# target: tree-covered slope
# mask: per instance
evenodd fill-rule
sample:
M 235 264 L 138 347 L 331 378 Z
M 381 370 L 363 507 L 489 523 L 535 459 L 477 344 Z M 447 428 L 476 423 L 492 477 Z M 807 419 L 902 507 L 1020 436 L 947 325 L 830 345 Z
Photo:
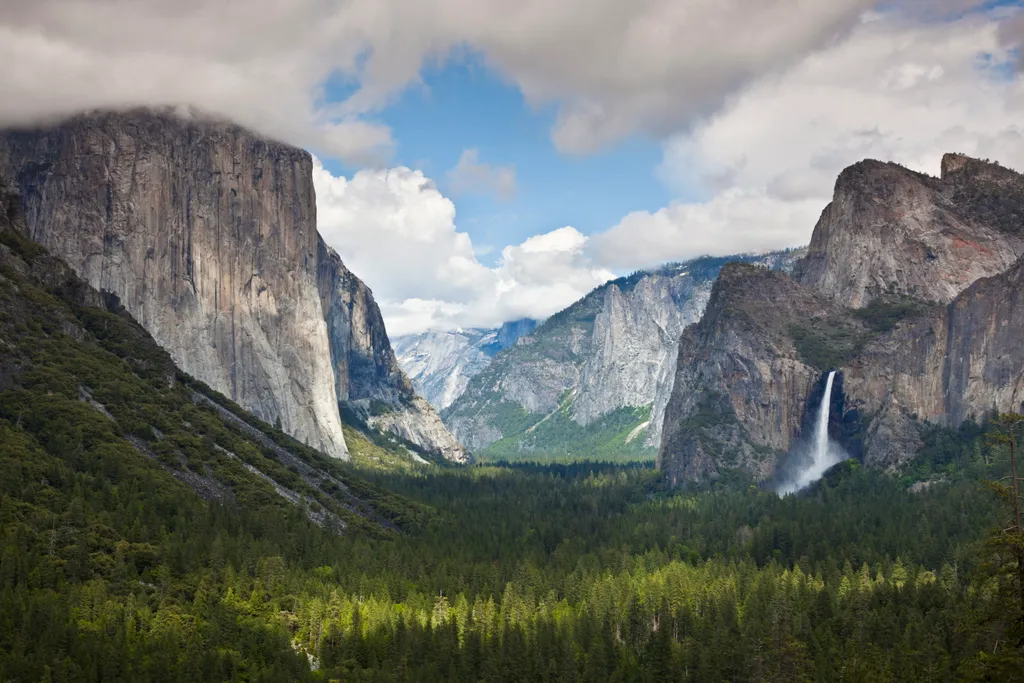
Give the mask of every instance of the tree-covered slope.
M 743 483 L 680 494 L 649 468 L 594 465 L 354 470 L 308 449 L 177 371 L 160 348 L 109 300 L 81 285 L 64 266 L 13 230 L 0 230 L 0 681 L 96 682 L 123 681 L 440 681 L 506 683 L 554 681 L 833 681 L 891 681 L 1020 680 L 1023 658 L 1006 640 L 1016 603 L 1012 575 L 980 573 L 978 541 L 1001 519 L 998 500 L 976 482 L 1007 475 L 1007 448 L 985 446 L 986 425 L 934 431 L 903 480 L 848 463 L 828 473 L 820 484 L 799 496 L 777 497 Z M 351 428 L 345 433 L 356 462 L 399 457 L 380 434 L 375 444 Z
M 417 395 L 398 365 L 378 306 L 369 289 L 317 233 L 312 157 L 307 151 L 270 139 L 232 123 L 188 108 L 159 107 L 86 112 L 60 121 L 41 121 L 17 130 L 0 130 L 0 174 L 19 188 L 28 233 L 97 290 L 115 292 L 134 319 L 165 349 L 178 367 L 304 443 L 340 459 L 348 458 L 341 410 L 359 413 L 366 421 L 413 444 L 424 456 L 465 463 L 465 452 L 444 427 L 437 413 Z
M 250 416 L 228 400 L 177 370 L 167 354 L 118 307 L 116 299 L 85 286 L 67 266 L 21 235 L 15 198 L 0 187 L 0 610 L 0 680 L 220 680 L 231 671 L 262 671 L 272 680 L 293 680 L 304 674 L 284 629 L 250 619 L 244 607 L 202 603 L 209 568 L 231 566 L 242 568 L 263 557 L 303 558 L 330 553 L 344 535 L 387 537 L 419 520 L 424 508 L 367 483 L 340 464 Z M 356 459 L 396 457 L 350 428 Z

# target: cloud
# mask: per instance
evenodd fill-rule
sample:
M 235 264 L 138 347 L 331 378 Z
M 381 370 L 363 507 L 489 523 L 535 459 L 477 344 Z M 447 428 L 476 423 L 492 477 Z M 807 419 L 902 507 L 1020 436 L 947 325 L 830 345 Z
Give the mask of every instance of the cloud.
M 1013 50 L 1013 54 L 1018 70 L 1024 63 L 1024 13 L 1020 13 L 1004 22 L 1000 26 L 999 36 L 1003 45 Z
M 454 229 L 455 207 L 422 172 L 402 167 L 383 170 L 361 170 L 350 179 L 332 176 L 318 160 L 314 164 L 314 182 L 317 195 L 318 228 L 325 240 L 339 252 L 348 267 L 366 281 L 382 299 L 399 300 L 418 297 L 434 298 L 462 303 L 470 293 L 484 288 L 491 278 L 489 270 L 477 261 L 469 236 Z
M 371 287 L 384 315 L 390 335 L 408 334 L 432 328 L 491 326 L 522 317 L 543 318 L 555 313 L 614 276 L 608 269 L 594 266 L 586 252 L 588 238 L 569 226 L 503 248 L 498 265 L 491 269 L 478 262 L 470 237 L 456 228 L 454 206 L 421 171 L 401 167 L 384 170 L 361 170 L 350 179 L 334 176 L 315 159 L 314 170 L 319 230 L 325 241 L 337 250 L 348 267 Z
M 953 149 L 1024 168 L 1021 83 L 1016 74 L 1024 31 L 1021 12 L 973 0 L 771 0 L 561 0 L 419 0 L 248 0 L 0 0 L 0 63 L 15 66 L 0 71 L 0 126 L 21 125 L 87 108 L 188 103 L 318 153 L 382 169 L 394 146 L 390 130 L 374 118 L 405 88 L 418 81 L 423 64 L 461 58 L 480 59 L 522 90 L 529 104 L 556 106 L 552 141 L 564 152 L 587 152 L 641 131 L 667 141 L 660 176 L 683 196 L 703 192 L 700 202 L 676 202 L 659 211 L 632 213 L 606 233 L 589 239 L 568 227 L 508 248 L 495 269 L 480 264 L 469 236 L 456 229 L 454 205 L 422 173 L 406 168 L 361 171 L 348 180 L 317 170 L 321 230 L 350 266 L 374 288 L 394 329 L 489 324 L 520 315 L 545 316 L 621 269 L 704 254 L 779 247 L 805 242 L 841 168 L 869 155 L 935 173 L 941 153 Z M 512 193 L 515 169 L 489 166 L 468 149 L 449 178 L 455 191 Z M 325 100 L 327 83 L 343 85 L 351 95 L 340 103 Z
M 659 211 L 632 213 L 606 233 L 593 237 L 589 247 L 598 262 L 625 269 L 701 255 L 772 249 L 807 243 L 819 212 L 831 198 L 835 178 L 844 167 L 866 158 L 897 161 L 916 170 L 937 174 L 942 153 L 952 150 L 995 160 L 1024 171 L 1024 85 L 1007 68 L 1014 56 L 1001 37 L 1001 15 L 975 13 L 950 22 L 916 23 L 897 15 L 868 16 L 847 38 L 814 53 L 785 71 L 762 79 L 739 92 L 726 107 L 689 133 L 673 137 L 667 144 L 660 176 L 680 192 L 704 191 L 705 201 L 673 204 Z
M 510 200 L 515 197 L 516 185 L 516 173 L 514 165 L 502 166 L 493 166 L 489 164 L 478 162 L 478 149 L 465 149 L 461 155 L 455 168 L 449 171 L 446 178 L 454 194 L 473 193 L 492 193 L 502 200 Z
M 771 196 L 763 191 L 729 188 L 705 203 L 689 203 L 677 202 L 655 212 L 633 212 L 612 229 L 594 237 L 589 250 L 596 261 L 621 271 L 653 267 L 669 261 L 684 260 L 703 255 L 728 255 L 746 252 L 758 253 L 805 243 L 812 227 L 824 205 L 822 200 L 785 201 Z
M 834 0 L 825 3 L 802 0 L 733 0 L 727 3 L 716 0 L 640 0 L 626 4 L 618 0 L 576 0 L 555 4 L 542 0 L 517 3 L 480 3 L 468 19 L 469 42 L 482 51 L 493 65 L 517 83 L 532 103 L 557 102 L 560 106 L 552 138 L 561 151 L 588 152 L 639 130 L 658 135 L 682 129 L 718 108 L 736 88 L 788 64 L 852 26 L 861 12 L 873 6 L 870 0 Z M 492 20 L 499 12 L 505 15 L 500 23 Z
M 160 0 L 32 0 L 0 0 L 0 63 L 12 66 L 0 72 L 0 126 L 21 126 L 94 108 L 113 108 L 140 105 L 190 105 L 224 116 L 267 135 L 360 163 L 372 163 L 388 156 L 393 145 L 388 128 L 353 116 L 331 114 L 317 103 L 323 81 L 336 69 L 351 69 L 357 57 L 356 48 L 340 49 L 333 41 L 342 35 L 320 24 L 319 0 L 298 0 L 288 3 L 259 0 L 243 4 L 210 0 L 187 0 L 167 3 Z
M 559 111 L 552 135 L 560 149 L 583 153 L 639 130 L 661 135 L 681 130 L 718 108 L 735 89 L 789 64 L 849 29 L 874 0 L 729 0 L 639 0 L 627 3 L 616 0 L 519 0 L 424 0 L 414 3 L 398 0 L 250 0 L 242 4 L 233 0 L 0 0 L 0 61 L 17 67 L 0 71 L 0 125 L 24 124 L 93 107 L 189 103 L 288 141 L 363 164 L 388 156 L 393 144 L 388 129 L 372 117 L 419 77 L 423 64 L 469 53 L 478 56 L 521 89 L 532 104 L 555 103 Z M 329 81 L 351 86 L 352 95 L 342 103 L 324 102 L 324 85 Z

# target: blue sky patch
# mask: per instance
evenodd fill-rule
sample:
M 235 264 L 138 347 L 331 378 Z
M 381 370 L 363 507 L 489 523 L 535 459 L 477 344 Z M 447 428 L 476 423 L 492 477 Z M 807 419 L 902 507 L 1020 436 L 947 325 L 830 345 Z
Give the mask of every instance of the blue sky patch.
M 663 156 L 658 141 L 638 135 L 586 157 L 561 154 L 552 144 L 550 133 L 556 115 L 553 104 L 534 109 L 526 102 L 518 88 L 503 81 L 497 73 L 472 56 L 425 70 L 421 84 L 411 86 L 376 118 L 390 127 L 397 146 L 391 164 L 420 169 L 456 204 L 458 228 L 470 234 L 483 263 L 492 264 L 500 257 L 500 248 L 569 224 L 586 234 L 604 231 L 633 210 L 657 210 L 671 200 L 671 193 L 657 179 L 654 171 Z M 514 165 L 516 172 L 516 195 L 508 201 L 489 194 L 454 193 L 446 177 L 465 149 L 477 149 L 479 162 L 499 166 Z M 340 102 L 353 91 L 350 83 L 332 80 L 324 90 L 328 102 Z M 323 160 L 330 172 L 349 176 L 358 170 L 334 159 Z

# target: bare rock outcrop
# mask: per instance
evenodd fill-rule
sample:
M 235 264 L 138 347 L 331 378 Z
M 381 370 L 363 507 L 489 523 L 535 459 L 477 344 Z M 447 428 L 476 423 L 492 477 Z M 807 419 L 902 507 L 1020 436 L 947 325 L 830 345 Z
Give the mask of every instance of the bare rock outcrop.
M 861 411 L 875 417 L 872 427 L 867 439 L 866 461 L 887 468 L 898 466 L 913 456 L 913 424 L 920 420 L 954 428 L 969 418 L 980 418 L 989 411 L 1024 411 L 1024 258 L 1004 273 L 977 281 L 948 305 L 937 307 L 925 315 L 908 321 L 868 346 L 845 370 L 847 400 Z
M 445 410 L 465 391 L 471 378 L 485 369 L 497 353 L 514 345 L 519 338 L 532 332 L 538 326 L 536 321 L 527 318 L 505 323 L 497 329 L 474 328 L 450 330 L 428 330 L 421 333 L 396 337 L 392 341 L 399 363 L 412 381 L 417 392 L 425 398 L 438 410 Z
M 13 179 L 19 190 L 29 236 L 63 259 L 94 289 L 115 293 L 129 313 L 168 351 L 178 366 L 263 419 L 332 456 L 347 457 L 340 412 L 343 404 L 363 413 L 369 424 L 393 431 L 417 447 L 450 460 L 466 461 L 466 454 L 429 405 L 415 397 L 411 383 L 398 366 L 378 308 L 369 289 L 349 271 L 317 233 L 311 156 L 305 151 L 259 137 L 238 126 L 190 112 L 139 110 L 82 115 L 48 129 L 0 132 L 0 175 Z
M 904 295 L 927 301 L 947 303 L 978 279 L 1006 271 L 1024 252 L 1024 177 L 1008 169 L 960 155 L 948 154 L 943 159 L 940 179 L 914 172 L 895 164 L 866 160 L 843 170 L 836 183 L 833 200 L 824 210 L 814 230 L 806 257 L 795 268 L 794 277 L 846 306 L 861 307 L 882 294 Z
M 169 112 L 138 112 L 84 115 L 47 130 L 5 133 L 0 138 L 0 171 L 19 185 L 30 236 L 73 267 L 91 287 L 116 293 L 125 307 L 171 355 L 177 365 L 270 423 L 279 420 L 285 431 L 333 456 L 347 456 L 338 410 L 324 317 L 317 294 L 317 232 L 311 158 L 307 152 L 260 138 L 235 125 Z
M 709 299 L 713 283 L 724 262 L 738 260 L 787 271 L 802 251 L 790 251 L 770 254 L 696 259 L 608 282 L 553 317 L 499 355 L 470 381 L 464 394 L 443 413 L 447 424 L 467 447 L 481 450 L 500 440 L 513 441 L 519 451 L 542 449 L 587 456 L 587 449 L 618 441 L 617 449 L 645 455 L 659 446 L 662 424 L 674 380 L 679 337 L 685 328 L 699 320 Z M 545 429 L 556 433 L 542 437 Z
M 326 317 L 329 345 L 334 367 L 334 384 L 339 404 L 346 404 L 371 426 L 396 434 L 422 450 L 449 461 L 462 463 L 469 462 L 465 450 L 444 426 L 439 416 L 428 402 L 415 395 L 412 384 L 400 367 L 388 338 L 383 318 L 369 288 L 346 267 L 336 252 L 320 240 L 318 247 L 319 260 L 318 283 L 321 305 Z
M 806 399 L 822 372 L 806 363 L 794 342 L 792 330 L 795 325 L 825 325 L 841 314 L 841 306 L 779 272 L 748 264 L 730 263 L 722 268 L 701 321 L 685 330 L 681 336 L 673 388 L 665 413 L 663 433 L 657 463 L 674 485 L 707 479 L 727 469 L 741 470 L 761 481 L 771 476 L 778 460 L 799 433 Z
M 797 435 L 815 387 L 826 370 L 840 369 L 843 414 L 857 416 L 861 453 L 868 465 L 892 470 L 914 457 L 921 446 L 920 427 L 924 422 L 951 427 L 990 411 L 1024 410 L 1024 304 L 1020 294 L 1024 281 L 1024 177 L 1010 170 L 960 155 L 945 155 L 940 179 L 914 173 L 894 164 L 864 161 L 844 171 L 837 182 L 835 198 L 816 225 L 807 256 L 795 268 L 793 278 L 734 265 L 724 267 L 702 320 L 682 335 L 673 392 L 667 408 L 659 462 L 675 485 L 706 479 L 729 469 L 740 469 L 759 481 L 769 478 Z

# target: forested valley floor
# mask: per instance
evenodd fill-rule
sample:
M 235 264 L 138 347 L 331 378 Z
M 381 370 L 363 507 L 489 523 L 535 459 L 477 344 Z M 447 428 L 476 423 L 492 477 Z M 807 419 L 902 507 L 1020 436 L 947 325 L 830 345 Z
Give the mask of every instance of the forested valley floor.
M 401 445 L 351 424 L 345 432 L 354 460 L 344 465 L 306 448 L 180 372 L 141 327 L 16 231 L 0 230 L 0 681 L 735 681 L 1021 681 L 1020 534 L 991 536 L 1009 517 L 1005 490 L 991 487 L 1009 472 L 1009 448 L 985 438 L 1000 429 L 989 421 L 925 433 L 925 450 L 906 470 L 889 475 L 844 462 L 809 491 L 782 498 L 728 475 L 708 490 L 672 491 L 649 464 L 493 464 L 459 468 L 411 463 Z
M 7 422 L 4 431 L 3 546 L 0 558 L 0 679 L 16 681 L 206 680 L 481 681 L 875 681 L 1014 680 L 1021 672 L 1003 595 L 984 571 L 984 538 L 1003 513 L 999 500 L 979 481 L 1005 472 L 1005 460 L 983 448 L 980 428 L 936 435 L 917 475 L 940 482 L 912 493 L 900 479 L 846 464 L 810 493 L 784 498 L 742 486 L 684 494 L 663 491 L 657 473 L 646 466 L 580 465 L 481 467 L 401 474 L 363 471 L 376 484 L 412 501 L 403 530 L 335 535 L 302 516 L 211 504 L 168 482 L 140 456 L 131 466 L 150 470 L 118 482 L 123 466 L 102 457 L 63 458 L 51 449 L 52 435 Z

